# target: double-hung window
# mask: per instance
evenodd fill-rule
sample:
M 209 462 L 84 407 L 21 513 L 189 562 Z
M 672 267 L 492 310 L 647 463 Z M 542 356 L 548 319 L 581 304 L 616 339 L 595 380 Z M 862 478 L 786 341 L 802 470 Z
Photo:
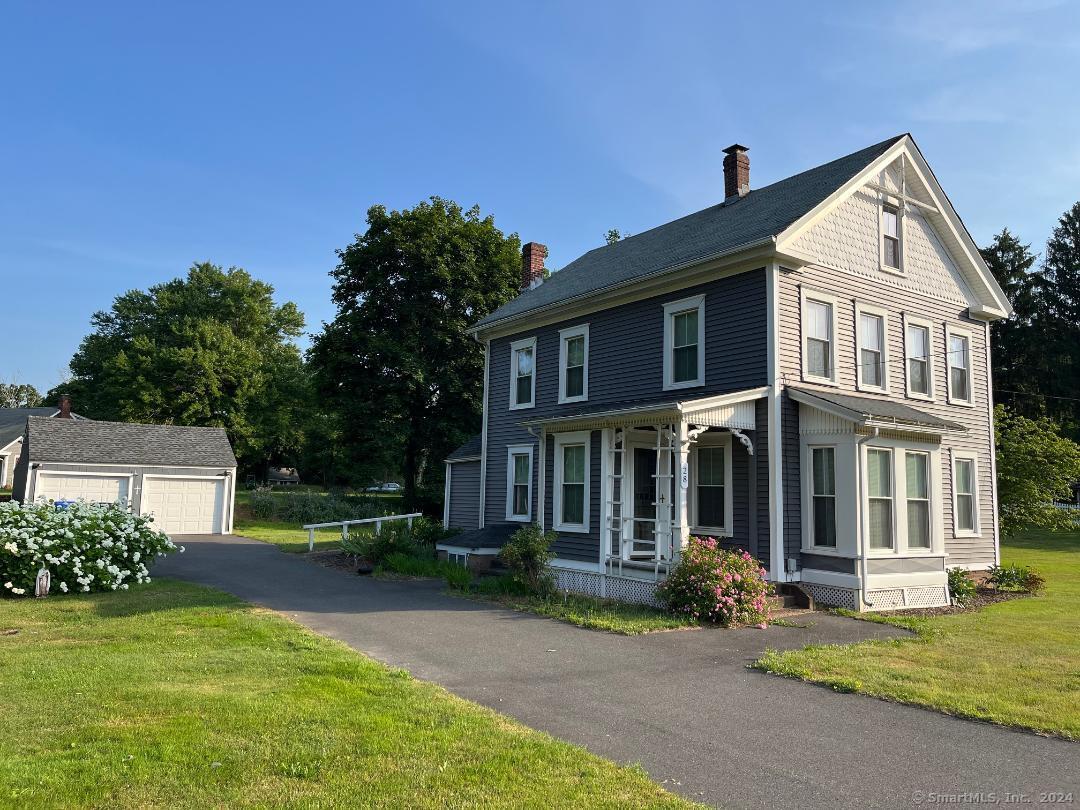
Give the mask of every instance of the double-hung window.
M 588 374 L 589 326 L 585 324 L 560 330 L 560 358 L 559 403 L 566 403 L 588 400 Z
M 956 534 L 973 535 L 978 533 L 977 490 L 976 459 L 972 456 L 953 455 L 954 522 Z
M 577 433 L 555 434 L 555 474 L 553 504 L 556 530 L 586 532 L 589 528 L 589 445 L 589 433 Z
M 819 547 L 836 548 L 836 504 L 835 447 L 812 447 L 811 452 L 812 486 L 812 545 Z
M 901 242 L 899 209 L 893 205 L 885 204 L 882 209 L 881 227 L 882 231 L 882 262 L 886 268 L 898 271 L 901 267 Z
M 927 550 L 931 549 L 930 510 L 929 456 L 926 452 L 905 452 L 906 498 L 907 545 L 909 549 L 923 549 Z
M 892 450 L 879 448 L 867 448 L 866 456 L 867 520 L 870 550 L 893 549 L 893 511 Z
M 928 399 L 932 398 L 932 372 L 930 343 L 931 333 L 930 324 L 906 319 L 905 324 L 905 340 L 907 391 L 908 396 Z
M 803 320 L 803 372 L 805 378 L 820 381 L 835 382 L 835 299 L 803 290 L 802 302 Z
M 536 338 L 532 337 L 511 343 L 510 380 L 510 409 L 532 408 L 535 404 L 536 370 L 535 356 L 536 350 Z
M 857 306 L 858 328 L 858 358 L 857 379 L 859 387 L 887 391 L 886 315 L 882 312 Z
M 530 522 L 532 517 L 531 509 L 532 493 L 533 446 L 529 445 L 508 446 L 506 519 L 511 521 Z
M 664 305 L 664 389 L 673 389 L 704 385 L 704 322 L 705 314 L 704 309 L 705 295 L 699 295 Z
M 725 533 L 730 529 L 728 518 L 728 447 L 703 445 L 699 444 L 695 450 L 696 458 L 694 500 L 694 526 L 706 530 L 714 530 L 718 533 Z
M 947 342 L 948 350 L 947 355 L 948 381 L 950 401 L 954 403 L 971 404 L 972 398 L 970 338 L 965 334 L 948 330 L 947 335 Z

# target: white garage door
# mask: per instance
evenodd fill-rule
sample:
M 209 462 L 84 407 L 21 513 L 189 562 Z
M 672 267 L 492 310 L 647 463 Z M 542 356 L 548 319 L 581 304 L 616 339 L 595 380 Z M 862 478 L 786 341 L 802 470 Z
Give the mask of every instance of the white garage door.
M 52 500 L 82 500 L 101 503 L 127 501 L 129 478 L 122 476 L 98 475 L 60 475 L 43 472 L 38 475 L 34 498 Z
M 223 527 L 225 481 L 221 479 L 177 478 L 156 478 L 146 477 L 143 484 L 142 510 L 144 514 L 153 513 L 155 528 L 170 534 L 207 534 L 222 533 Z

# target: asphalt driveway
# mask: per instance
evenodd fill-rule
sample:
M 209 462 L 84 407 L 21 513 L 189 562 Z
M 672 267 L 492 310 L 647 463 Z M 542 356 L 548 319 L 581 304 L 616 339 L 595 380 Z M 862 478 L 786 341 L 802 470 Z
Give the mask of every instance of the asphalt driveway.
M 715 805 L 737 807 L 900 807 L 936 803 L 964 794 L 1026 794 L 1038 805 L 1040 792 L 1072 791 L 1080 804 L 1080 745 L 1015 731 L 770 676 L 745 668 L 768 647 L 789 648 L 811 643 L 841 643 L 897 635 L 893 628 L 818 614 L 810 627 L 666 632 L 636 637 L 615 636 L 443 594 L 441 583 L 379 581 L 321 567 L 269 545 L 239 537 L 185 538 L 186 553 L 161 561 L 154 573 L 214 586 L 291 617 L 316 631 L 472 700 L 616 761 L 641 764 L 656 780 L 679 794 Z

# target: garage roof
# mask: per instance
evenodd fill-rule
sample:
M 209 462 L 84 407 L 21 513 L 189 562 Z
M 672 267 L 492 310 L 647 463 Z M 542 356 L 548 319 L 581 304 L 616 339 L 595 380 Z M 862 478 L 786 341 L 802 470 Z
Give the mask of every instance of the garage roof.
M 198 467 L 236 467 L 236 460 L 224 429 L 216 427 L 202 427 L 56 419 L 33 416 L 28 421 L 29 455 L 31 462 L 56 462 L 79 464 L 116 464 L 150 466 Z

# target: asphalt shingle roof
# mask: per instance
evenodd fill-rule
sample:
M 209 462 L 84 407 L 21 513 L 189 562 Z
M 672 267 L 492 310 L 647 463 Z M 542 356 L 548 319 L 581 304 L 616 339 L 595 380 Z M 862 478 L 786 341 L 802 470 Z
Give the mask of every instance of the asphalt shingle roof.
M 480 457 L 482 450 L 482 433 L 472 437 L 466 442 L 447 456 L 446 461 L 452 461 Z
M 956 431 L 966 431 L 965 425 L 946 420 L 897 401 L 864 397 L 789 386 L 790 390 L 819 399 L 823 401 L 860 414 L 867 418 L 891 420 L 909 425 L 930 427 Z
M 30 416 L 49 417 L 56 413 L 58 409 L 54 407 L 30 408 L 0 408 L 0 449 L 23 436 L 27 420 Z
M 142 424 L 46 418 L 35 416 L 28 421 L 30 462 L 50 462 L 112 464 L 156 466 L 236 467 L 236 459 L 223 428 Z
M 479 327 L 657 273 L 695 264 L 751 246 L 780 233 L 866 167 L 904 136 L 900 135 L 825 164 L 756 190 L 730 204 L 721 203 L 639 234 L 590 251 L 566 266 L 537 287 L 523 293 L 477 323 Z

